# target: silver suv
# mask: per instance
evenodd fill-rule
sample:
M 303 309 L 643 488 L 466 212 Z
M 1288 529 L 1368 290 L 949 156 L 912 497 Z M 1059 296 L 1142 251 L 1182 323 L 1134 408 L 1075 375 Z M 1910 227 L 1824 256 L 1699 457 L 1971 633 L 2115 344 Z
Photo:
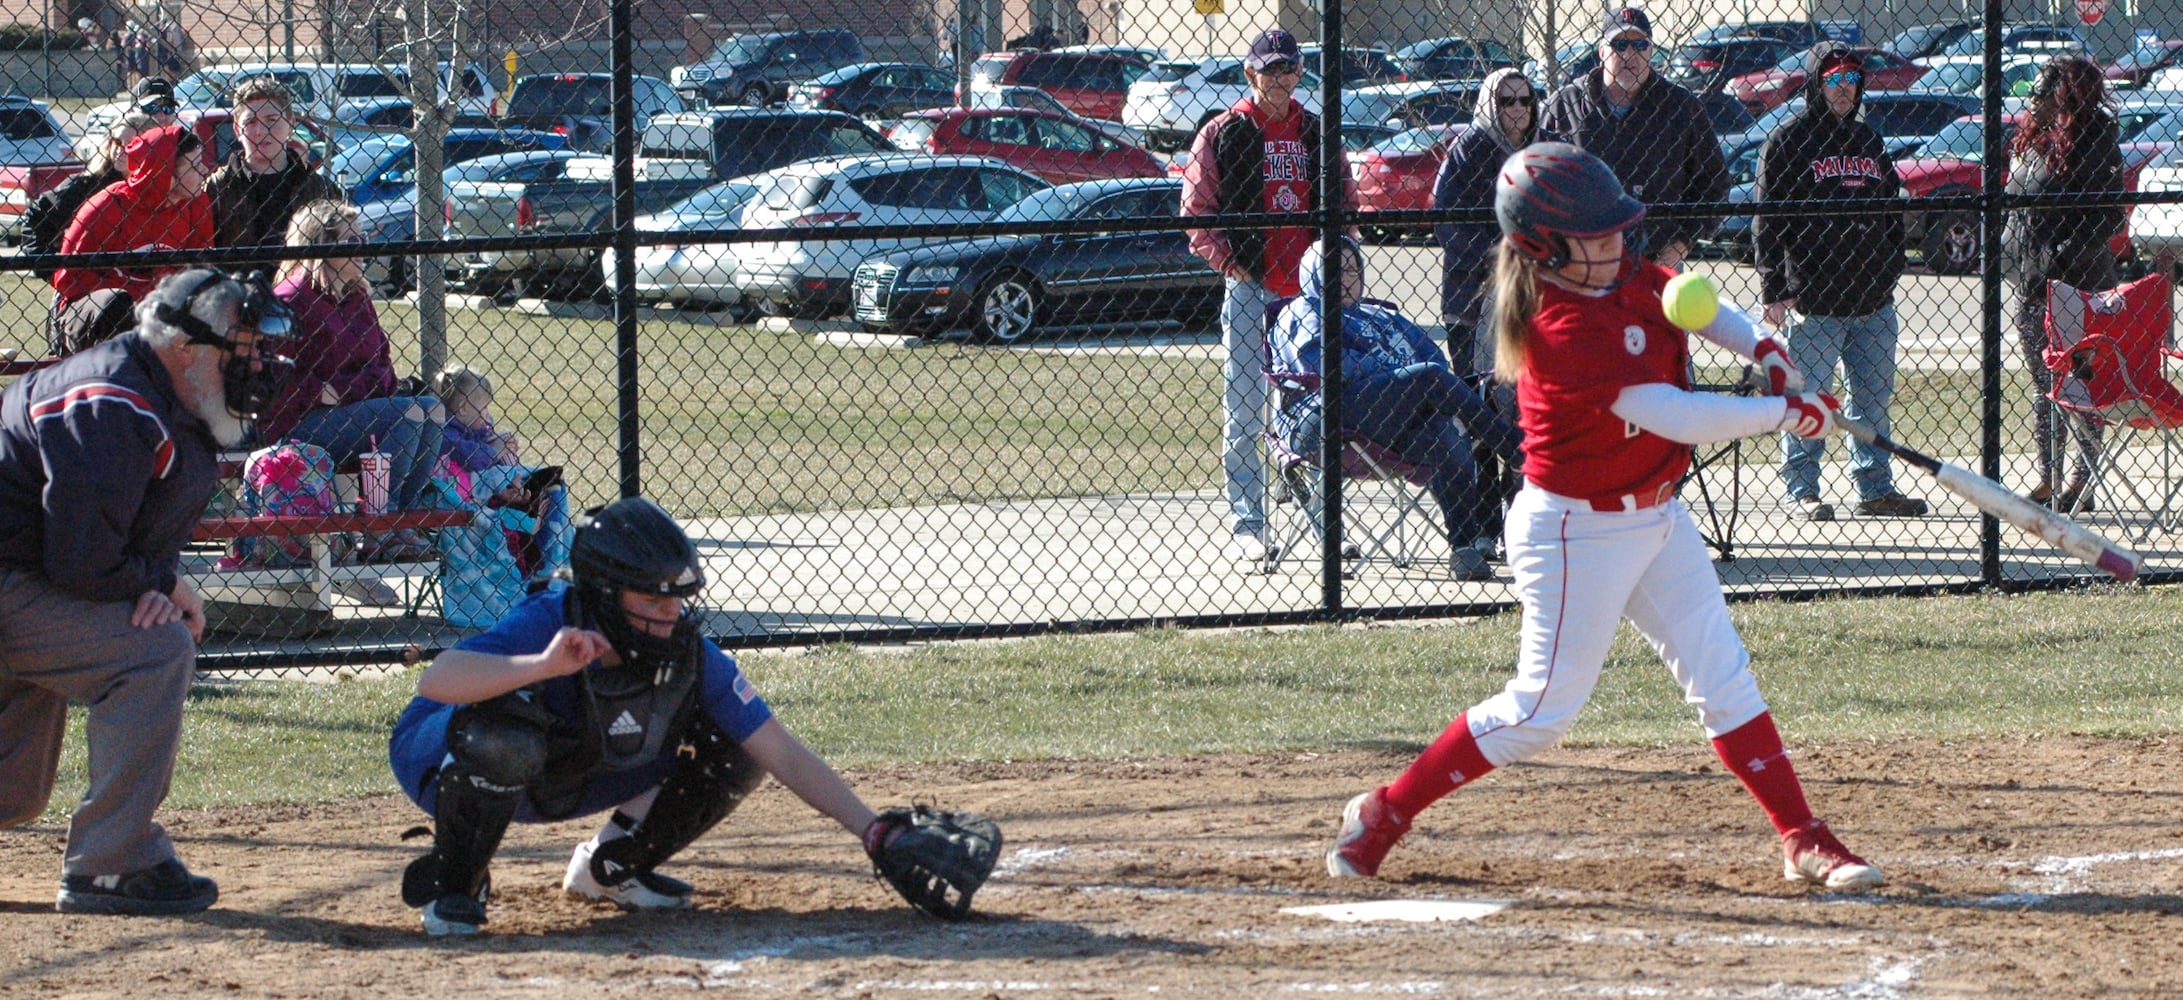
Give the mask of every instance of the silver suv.
M 685 98 L 704 101 L 709 105 L 736 103 L 759 107 L 783 100 L 791 84 L 804 82 L 842 67 L 866 61 L 865 49 L 857 35 L 844 29 L 736 35 L 724 42 L 702 62 L 672 69 L 669 81 Z

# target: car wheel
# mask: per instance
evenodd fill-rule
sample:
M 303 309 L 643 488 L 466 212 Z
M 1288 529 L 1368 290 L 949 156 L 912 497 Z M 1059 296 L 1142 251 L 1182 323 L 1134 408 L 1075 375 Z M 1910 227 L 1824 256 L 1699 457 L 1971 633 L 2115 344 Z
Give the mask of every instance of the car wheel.
M 1924 236 L 1921 247 L 1926 268 L 1933 273 L 1944 275 L 1965 275 L 1977 270 L 1980 264 L 1980 226 L 1976 216 L 1967 212 L 1948 212 L 1932 220 Z
M 990 343 L 1013 344 L 1028 338 L 1037 325 L 1038 292 L 1030 280 L 1022 274 L 1009 274 L 995 277 L 982 286 L 976 299 L 974 331 L 979 340 Z
M 763 84 L 754 83 L 745 87 L 740 94 L 740 100 L 742 104 L 752 107 L 764 107 L 768 102 L 768 90 Z

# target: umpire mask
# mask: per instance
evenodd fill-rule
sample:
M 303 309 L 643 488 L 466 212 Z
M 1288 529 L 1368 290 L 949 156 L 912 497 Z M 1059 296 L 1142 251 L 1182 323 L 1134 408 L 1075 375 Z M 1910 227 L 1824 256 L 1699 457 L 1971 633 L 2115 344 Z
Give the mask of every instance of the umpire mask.
M 274 294 L 267 276 L 261 271 L 240 279 L 216 270 L 208 270 L 185 292 L 180 306 L 158 303 L 155 314 L 159 320 L 183 331 L 190 342 L 223 348 L 222 379 L 225 403 L 230 414 L 241 419 L 253 419 L 263 413 L 296 367 L 284 353 L 293 340 L 292 310 Z M 199 296 L 224 282 L 235 282 L 243 286 L 234 326 L 223 334 L 192 312 Z M 235 330 L 254 330 L 259 336 L 254 348 L 246 348 L 231 336 Z

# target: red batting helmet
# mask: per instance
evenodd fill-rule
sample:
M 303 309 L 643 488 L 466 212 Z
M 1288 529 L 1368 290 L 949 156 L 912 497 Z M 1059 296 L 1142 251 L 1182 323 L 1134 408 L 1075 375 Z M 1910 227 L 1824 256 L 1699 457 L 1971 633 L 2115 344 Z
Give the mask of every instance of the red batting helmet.
M 1627 194 L 1609 166 L 1595 156 L 1567 143 L 1545 142 L 1530 145 L 1509 157 L 1502 165 L 1496 186 L 1495 211 L 1502 232 L 1520 253 L 1549 270 L 1560 269 L 1571 260 L 1570 238 L 1592 238 L 1627 229 L 1644 218 L 1645 206 Z

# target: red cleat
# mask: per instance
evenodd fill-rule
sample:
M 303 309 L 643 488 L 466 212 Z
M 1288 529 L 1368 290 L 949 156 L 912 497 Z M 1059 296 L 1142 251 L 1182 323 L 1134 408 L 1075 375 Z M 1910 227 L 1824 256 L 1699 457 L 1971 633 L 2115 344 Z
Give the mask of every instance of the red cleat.
M 1879 886 L 1885 882 L 1885 876 L 1879 869 L 1848 850 L 1831 832 L 1823 821 L 1814 818 L 1808 825 L 1783 836 L 1785 878 L 1793 882 L 1835 889 L 1864 889 Z
M 1396 813 L 1385 801 L 1383 788 L 1351 798 L 1344 810 L 1342 824 L 1326 857 L 1328 874 L 1334 877 L 1374 877 L 1387 852 L 1410 830 L 1410 820 Z

